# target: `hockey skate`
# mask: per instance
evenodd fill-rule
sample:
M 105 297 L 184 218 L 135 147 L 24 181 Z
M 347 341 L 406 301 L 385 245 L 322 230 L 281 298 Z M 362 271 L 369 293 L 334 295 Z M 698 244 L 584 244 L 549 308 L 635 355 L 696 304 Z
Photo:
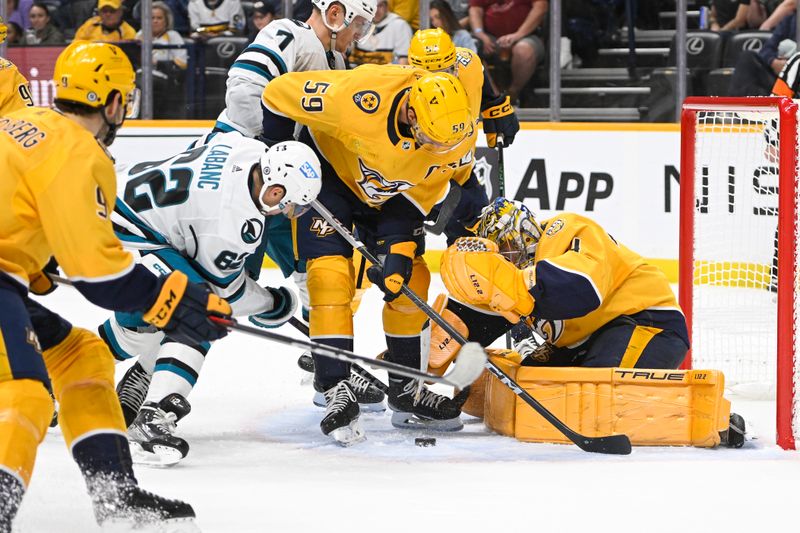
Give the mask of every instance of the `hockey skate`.
M 192 506 L 182 501 L 169 499 L 147 492 L 131 482 L 121 482 L 105 476 L 98 476 L 88 484 L 96 520 L 104 531 L 141 531 L 165 533 L 199 533 L 200 530 L 194 521 L 195 515 Z
M 116 387 L 116 391 L 120 401 L 126 426 L 127 428 L 132 424 L 143 404 L 147 394 L 150 383 L 152 379 L 152 374 L 146 371 L 138 361 L 128 369 Z
M 348 380 L 352 390 L 356 397 L 361 412 L 382 412 L 386 409 L 383 401 L 385 397 L 385 394 L 372 385 L 364 378 L 352 371 Z M 313 401 L 314 405 L 321 407 L 326 407 L 326 401 L 323 393 L 315 382 L 314 387 L 316 392 Z
M 356 397 L 348 380 L 343 380 L 335 386 L 330 388 L 323 393 L 326 403 L 326 412 L 320 424 L 323 434 L 331 436 L 337 443 L 343 446 L 350 446 L 366 439 L 358 417 L 360 412 Z
M 417 390 L 417 381 L 409 378 L 397 378 L 390 376 L 388 406 L 394 411 L 391 422 L 393 426 L 399 428 L 422 429 L 437 431 L 457 431 L 463 429 L 463 424 L 460 418 L 461 408 L 466 400 L 467 394 L 464 390 L 452 399 L 431 391 L 423 385 L 418 401 L 414 401 Z
M 189 446 L 185 440 L 174 435 L 176 428 L 176 422 L 190 412 L 191 408 L 187 400 L 178 394 L 172 393 L 158 403 L 151 402 L 145 403 L 128 429 L 128 434 L 133 462 L 139 464 L 162 467 L 172 466 L 180 461 L 188 454 Z
M 308 385 L 313 383 L 314 373 L 314 363 L 310 351 L 305 351 L 298 359 L 297 364 L 303 372 L 300 385 Z

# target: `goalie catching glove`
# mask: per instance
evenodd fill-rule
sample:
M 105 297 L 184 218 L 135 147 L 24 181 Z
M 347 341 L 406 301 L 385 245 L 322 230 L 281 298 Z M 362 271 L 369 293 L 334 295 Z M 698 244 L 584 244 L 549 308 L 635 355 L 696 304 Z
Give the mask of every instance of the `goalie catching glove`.
M 512 144 L 516 134 L 520 130 L 519 121 L 511 104 L 509 95 L 501 95 L 488 103 L 488 107 L 481 112 L 483 123 L 483 127 L 487 140 L 487 145 L 491 148 L 496 147 L 498 136 L 500 137 L 502 146 L 508 146 Z
M 229 319 L 233 311 L 227 301 L 211 293 L 209 289 L 203 285 L 189 282 L 185 273 L 175 270 L 169 275 L 159 279 L 161 286 L 154 304 L 142 315 L 145 321 L 163 330 L 166 335 L 177 342 L 192 345 L 223 338 L 228 332 L 224 326 L 215 323 L 208 318 L 212 316 Z
M 409 281 L 412 273 L 413 263 L 417 246 L 414 241 L 405 241 L 392 244 L 389 248 L 389 252 L 383 259 L 383 267 L 372 265 L 367 271 L 367 278 L 384 292 L 384 301 L 390 302 L 394 300 L 400 295 L 402 286 Z
M 534 307 L 534 300 L 528 290 L 535 284 L 533 268 L 520 270 L 500 254 L 497 245 L 487 239 L 476 237 L 462 237 L 446 250 L 441 259 L 441 275 L 444 283 L 454 299 L 467 304 L 480 306 L 498 313 L 512 323 L 516 323 L 523 317 L 531 314 Z
M 294 292 L 285 287 L 280 287 L 276 289 L 269 287 L 264 288 L 273 296 L 273 305 L 272 309 L 249 317 L 249 321 L 253 324 L 267 329 L 276 328 L 288 322 L 295 313 L 298 306 L 298 299 Z

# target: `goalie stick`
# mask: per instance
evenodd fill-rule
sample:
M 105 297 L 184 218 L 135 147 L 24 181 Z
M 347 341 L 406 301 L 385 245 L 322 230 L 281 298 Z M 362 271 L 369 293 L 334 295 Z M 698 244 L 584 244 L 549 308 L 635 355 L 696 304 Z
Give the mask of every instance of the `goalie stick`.
M 575 432 L 520 386 L 499 367 L 487 358 L 485 365 L 487 369 L 514 393 L 578 447 L 587 452 L 626 455 L 631 453 L 631 444 L 629 438 L 625 435 L 614 435 L 599 437 L 590 437 Z M 368 260 L 377 265 L 383 264 L 368 250 L 364 244 L 357 240 L 349 230 L 340 223 L 326 207 L 317 200 L 313 200 L 310 204 L 333 228 Z M 469 343 L 457 330 L 406 285 L 402 284 L 401 291 L 431 319 L 442 327 L 453 339 L 464 347 Z
M 498 196 L 505 197 L 505 185 L 504 162 L 504 135 L 499 134 L 496 140 L 496 144 L 498 152 Z M 511 333 L 509 329 L 505 334 L 506 349 L 512 349 L 513 345 Z
M 371 373 L 356 363 L 352 363 L 351 367 L 353 371 L 372 385 L 385 394 L 388 394 L 389 389 L 387 385 Z M 289 322 L 294 328 L 307 337 L 309 336 L 309 329 L 307 325 L 295 317 L 292 317 Z

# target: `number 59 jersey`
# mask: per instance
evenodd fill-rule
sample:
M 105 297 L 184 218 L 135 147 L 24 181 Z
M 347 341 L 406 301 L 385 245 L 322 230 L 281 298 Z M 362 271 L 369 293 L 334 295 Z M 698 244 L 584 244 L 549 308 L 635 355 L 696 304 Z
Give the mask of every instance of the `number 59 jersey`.
M 265 229 L 265 218 L 253 200 L 250 191 L 250 173 L 266 149 L 264 143 L 233 133 L 208 135 L 209 141 L 163 161 L 149 162 L 117 167 L 117 199 L 112 219 L 116 233 L 126 247 L 137 249 L 173 248 L 191 260 L 192 264 L 214 292 L 229 300 L 236 315 L 263 312 L 272 298 L 245 275 L 244 260 L 257 249 Z

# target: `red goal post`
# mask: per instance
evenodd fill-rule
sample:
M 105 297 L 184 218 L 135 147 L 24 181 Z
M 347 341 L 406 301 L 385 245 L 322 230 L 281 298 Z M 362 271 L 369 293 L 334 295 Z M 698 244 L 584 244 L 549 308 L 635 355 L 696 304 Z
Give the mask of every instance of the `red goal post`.
M 775 395 L 777 442 L 783 449 L 793 449 L 800 425 L 796 394 L 800 395 L 800 374 L 796 355 L 798 344 L 798 265 L 797 254 L 798 226 L 798 104 L 786 97 L 693 97 L 685 99 L 681 119 L 681 180 L 679 266 L 679 300 L 685 314 L 692 344 L 685 367 L 722 369 L 729 384 L 756 387 Z

